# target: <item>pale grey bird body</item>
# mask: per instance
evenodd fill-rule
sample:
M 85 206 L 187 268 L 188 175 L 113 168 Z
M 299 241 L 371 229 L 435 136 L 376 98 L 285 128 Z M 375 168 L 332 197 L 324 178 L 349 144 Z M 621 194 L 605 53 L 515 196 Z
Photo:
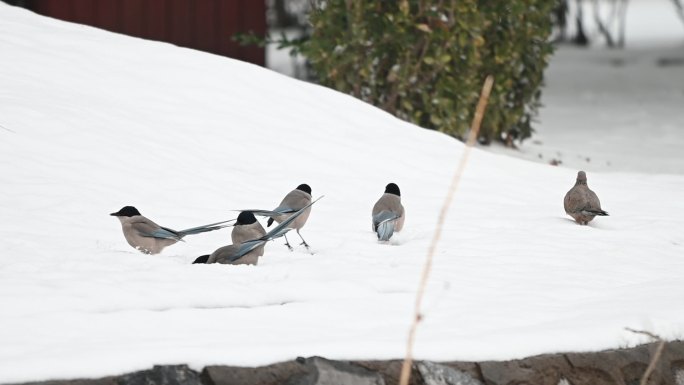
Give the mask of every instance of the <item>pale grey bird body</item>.
M 258 239 L 266 235 L 266 232 L 262 225 L 257 221 L 252 212 L 244 211 L 239 214 L 231 233 L 231 238 L 233 245 L 240 244 L 250 240 Z M 264 244 L 255 249 L 254 252 L 257 258 L 264 254 Z M 246 255 L 243 259 L 248 257 Z
M 401 201 L 400 190 L 396 184 L 391 183 L 386 186 L 385 191 L 373 207 L 372 212 L 372 229 L 377 235 L 379 241 L 389 241 L 395 231 L 401 231 L 403 227 L 405 219 L 405 211 Z
M 197 258 L 193 263 L 205 263 L 238 264 L 248 264 L 255 265 L 258 263 L 259 257 L 263 254 L 263 250 L 265 243 L 276 238 L 283 236 L 292 229 L 291 224 L 293 222 L 315 203 L 315 200 L 291 215 L 277 226 L 267 233 L 256 239 L 247 240 L 241 243 L 237 243 L 219 248 L 209 255 L 204 255 Z
M 586 173 L 580 170 L 577 175 L 576 183 L 566 194 L 564 198 L 564 206 L 565 212 L 573 218 L 579 225 L 586 225 L 593 220 L 595 216 L 606 216 L 610 214 L 601 209 L 601 205 L 598 196 L 588 187 Z
M 259 257 L 263 255 L 264 245 L 266 241 L 258 242 L 254 245 L 245 243 L 233 244 L 219 248 L 210 255 L 206 263 L 214 263 L 240 265 L 242 264 L 255 265 L 258 263 Z M 242 253 L 242 256 L 235 258 Z
M 187 235 L 196 234 L 204 232 L 216 230 L 226 227 L 223 223 L 227 221 L 201 226 L 179 231 L 160 226 L 151 220 L 141 215 L 139 211 L 133 206 L 126 206 L 117 212 L 109 214 L 115 216 L 120 220 L 124 236 L 129 245 L 142 252 L 148 254 L 158 254 L 166 247 L 174 244 Z
M 312 200 L 311 194 L 312 190 L 307 184 L 300 184 L 298 187 L 290 192 L 284 197 L 279 206 L 272 210 L 248 210 L 256 214 L 269 217 L 267 224 L 268 228 L 275 222 L 281 223 L 289 218 L 294 213 L 310 204 Z M 310 206 L 288 226 L 295 230 L 302 240 L 302 244 L 309 250 L 309 246 L 301 235 L 300 230 L 306 223 L 311 212 Z M 290 250 L 293 250 L 288 241 L 285 235 L 286 245 Z
M 269 228 L 273 221 L 280 223 L 289 217 L 294 212 L 304 207 L 310 203 L 312 199 L 310 186 L 303 184 L 287 194 L 283 199 L 278 207 L 272 210 L 274 212 L 282 212 L 283 214 L 271 217 L 268 221 Z M 289 226 L 298 231 L 306 224 L 311 211 L 310 207 Z

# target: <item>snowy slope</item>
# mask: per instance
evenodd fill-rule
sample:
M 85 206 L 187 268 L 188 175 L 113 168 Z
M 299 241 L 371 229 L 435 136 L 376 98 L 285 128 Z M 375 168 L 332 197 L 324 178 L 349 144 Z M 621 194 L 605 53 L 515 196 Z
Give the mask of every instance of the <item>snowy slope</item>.
M 384 359 L 402 357 L 419 275 L 447 187 L 464 145 L 446 136 L 408 124 L 348 96 L 237 61 L 48 19 L 0 3 L 0 214 L 0 383 L 57 378 L 95 377 L 170 363 L 256 365 L 316 354 L 332 358 Z M 643 341 L 623 328 L 644 328 L 668 338 L 682 337 L 684 309 L 680 306 L 684 271 L 684 175 L 589 174 L 589 183 L 612 216 L 578 227 L 563 213 L 562 197 L 574 182 L 576 170 L 552 167 L 475 150 L 451 210 L 436 258 L 416 348 L 418 358 L 437 360 L 505 359 L 547 352 L 611 348 Z M 163 225 L 179 229 L 235 217 L 234 208 L 274 208 L 283 195 L 302 182 L 312 185 L 314 197 L 323 195 L 302 232 L 316 253 L 310 256 L 301 247 L 290 253 L 279 240 L 269 245 L 258 266 L 190 265 L 194 258 L 229 243 L 229 231 L 195 235 L 155 256 L 142 255 L 126 245 L 118 221 L 107 214 L 129 204 Z M 377 244 L 370 229 L 370 209 L 390 180 L 400 185 L 407 214 L 405 230 L 389 245 Z

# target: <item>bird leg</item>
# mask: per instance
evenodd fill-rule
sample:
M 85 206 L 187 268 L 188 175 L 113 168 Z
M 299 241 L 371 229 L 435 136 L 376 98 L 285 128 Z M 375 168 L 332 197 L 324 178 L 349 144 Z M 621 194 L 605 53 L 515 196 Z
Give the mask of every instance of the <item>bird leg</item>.
M 290 245 L 288 240 L 286 234 L 282 235 L 284 236 L 286 242 L 285 244 L 291 252 L 292 250 L 293 252 L 293 249 L 291 245 Z
M 307 251 L 311 252 L 310 247 L 308 244 L 301 235 L 298 229 L 297 228 L 297 233 L 302 240 L 301 246 L 302 245 L 304 245 L 307 250 Z M 311 254 L 313 254 L 312 252 Z

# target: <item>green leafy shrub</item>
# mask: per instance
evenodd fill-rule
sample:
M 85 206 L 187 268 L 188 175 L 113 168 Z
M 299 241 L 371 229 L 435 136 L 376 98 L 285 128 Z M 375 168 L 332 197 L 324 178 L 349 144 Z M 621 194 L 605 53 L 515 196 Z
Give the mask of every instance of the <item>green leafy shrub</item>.
M 556 0 L 416 0 L 406 1 L 335 0 L 315 2 L 310 15 L 312 33 L 308 41 L 302 42 L 298 47 L 310 62 L 320 83 L 364 100 L 408 121 L 462 138 L 468 130 L 483 81 L 487 74 L 495 75 L 495 84 L 482 128 L 480 141 L 503 140 L 510 144 L 515 137 L 521 140 L 532 135 L 531 120 L 537 111 L 544 69 L 552 50 L 548 37 L 551 32 L 551 16 Z

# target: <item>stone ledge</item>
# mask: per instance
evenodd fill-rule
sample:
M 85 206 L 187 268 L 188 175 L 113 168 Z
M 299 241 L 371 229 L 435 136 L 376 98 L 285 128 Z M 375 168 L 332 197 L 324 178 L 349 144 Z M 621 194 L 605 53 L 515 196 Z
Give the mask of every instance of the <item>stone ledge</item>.
M 448 362 L 438 363 L 426 361 L 415 362 L 412 371 L 411 385 L 638 385 L 657 347 L 656 342 L 627 349 L 618 349 L 592 353 L 575 353 L 547 354 L 509 361 L 463 362 Z M 371 385 L 397 385 L 402 364 L 402 360 L 374 361 L 334 361 L 319 357 L 310 357 L 259 367 L 207 366 L 199 373 L 184 365 L 156 366 L 149 370 L 98 379 L 63 380 L 28 383 L 23 385 L 239 385 L 323 385 L 346 384 Z M 659 361 L 649 379 L 648 385 L 684 385 L 684 341 L 668 342 Z

